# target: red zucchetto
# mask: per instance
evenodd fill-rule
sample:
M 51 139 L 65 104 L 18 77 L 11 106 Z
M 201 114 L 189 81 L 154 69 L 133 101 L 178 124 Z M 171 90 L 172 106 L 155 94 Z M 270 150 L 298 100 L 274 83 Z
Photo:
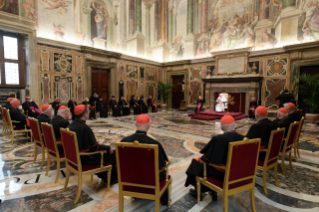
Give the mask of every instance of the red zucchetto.
M 268 114 L 268 112 L 266 108 L 262 106 L 258 106 L 260 107 L 257 107 L 256 112 L 261 116 L 267 116 Z
M 15 98 L 12 97 L 8 97 L 10 98 L 7 98 L 6 102 L 10 102 Z
M 45 112 L 52 106 L 50 104 L 47 104 L 43 105 L 41 109 L 43 111 L 41 112 Z
M 287 103 L 285 103 L 284 106 L 287 110 L 295 110 L 295 104 L 291 102 Z
M 59 107 L 58 111 L 65 110 L 63 109 L 67 109 L 69 108 L 63 105 Z
M 136 120 L 136 123 L 139 124 L 146 124 L 150 122 L 150 120 L 149 116 L 145 114 L 142 114 L 138 116 Z
M 230 115 L 224 115 L 221 119 L 221 124 L 225 125 L 229 124 L 233 124 L 235 122 L 234 118 Z
M 288 112 L 288 111 L 285 107 L 281 107 L 279 110 L 279 112 L 284 113 L 282 114 L 287 114 Z
M 20 105 L 20 101 L 16 99 L 14 100 L 12 100 L 11 103 L 12 106 L 16 105 Z
M 84 111 L 86 107 L 84 106 L 86 105 L 81 104 L 77 106 L 76 105 L 74 112 L 74 114 L 78 116 L 79 115 L 81 115 Z

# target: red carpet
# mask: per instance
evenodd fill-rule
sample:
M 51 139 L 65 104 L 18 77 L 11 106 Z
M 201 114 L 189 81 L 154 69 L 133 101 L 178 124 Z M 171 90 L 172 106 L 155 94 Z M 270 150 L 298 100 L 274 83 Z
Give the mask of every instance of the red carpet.
M 227 114 L 233 116 L 234 119 L 237 120 L 239 120 L 248 117 L 247 115 L 237 112 L 232 112 L 226 113 L 228 112 L 218 113 L 214 111 L 203 111 L 205 112 L 195 113 L 190 114 L 188 115 L 192 118 L 191 119 L 208 120 L 210 120 L 221 119 L 222 117 L 223 116 Z

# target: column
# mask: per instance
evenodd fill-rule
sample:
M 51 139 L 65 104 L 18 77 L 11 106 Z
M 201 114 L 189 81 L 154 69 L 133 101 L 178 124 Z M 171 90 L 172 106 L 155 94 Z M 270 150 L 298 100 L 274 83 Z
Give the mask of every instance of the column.
M 152 54 L 151 41 L 151 10 L 152 4 L 148 2 L 145 2 L 146 12 L 146 28 L 145 32 L 146 40 L 146 58 L 152 58 Z
M 175 7 L 171 7 L 169 10 L 169 18 L 168 22 L 169 28 L 169 35 L 168 44 L 171 46 L 173 42 L 173 8 Z
M 195 48 L 195 44 L 194 27 L 193 20 L 194 22 L 194 13 L 193 6 L 194 1 L 192 0 L 188 0 L 187 9 L 187 35 L 184 40 L 184 50 L 185 48 L 184 54 L 184 58 L 186 59 L 190 59 L 194 58 Z
M 202 0 L 201 5 L 201 28 L 200 32 L 202 33 L 205 33 L 207 30 L 208 10 L 208 0 Z
M 160 12 L 161 16 L 160 15 L 161 28 L 160 39 L 165 40 L 165 6 L 166 0 L 161 0 L 161 14 Z
M 91 41 L 91 13 L 92 9 L 86 9 L 87 13 L 86 12 L 87 16 L 87 40 Z
M 161 4 L 160 0 L 156 0 L 154 4 L 155 4 L 154 19 L 154 41 L 159 41 L 161 37 L 161 33 L 160 35 L 161 29 L 161 19 L 160 21 L 161 14 L 160 16 L 161 10 Z
M 165 4 L 164 11 L 164 24 L 165 28 L 164 30 L 165 38 L 164 38 L 167 43 L 169 39 L 169 0 L 164 0 Z
M 142 32 L 142 4 L 141 0 L 136 0 L 136 9 L 135 7 L 136 11 L 135 9 L 136 13 L 136 16 L 135 31 Z
M 121 33 L 120 33 L 122 44 L 122 53 L 126 53 L 126 47 L 127 31 L 127 13 L 126 8 L 127 10 L 126 1 L 124 1 L 122 2 L 121 11 L 122 11 L 121 14 L 122 15 L 121 18 L 123 20 L 119 20 L 121 21 Z
M 194 32 L 193 25 L 193 0 L 188 0 L 187 5 L 187 33 L 189 34 Z
M 129 34 L 132 35 L 134 34 L 135 30 L 135 0 L 129 0 Z

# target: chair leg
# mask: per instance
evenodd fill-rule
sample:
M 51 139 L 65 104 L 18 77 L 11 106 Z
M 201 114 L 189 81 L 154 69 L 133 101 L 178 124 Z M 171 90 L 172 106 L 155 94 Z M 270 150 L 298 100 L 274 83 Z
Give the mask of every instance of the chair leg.
M 298 140 L 297 147 L 297 153 L 300 159 L 301 157 L 300 158 L 299 147 L 299 142 Z
M 56 161 L 57 165 L 57 174 L 55 182 L 56 184 L 58 182 L 60 173 L 60 161 Z
M 45 161 L 45 151 L 46 150 L 42 149 L 42 161 L 40 169 L 42 169 L 44 165 Z
M 286 154 L 282 153 L 281 161 L 282 171 L 283 175 L 287 176 L 286 175 L 286 173 L 284 163 L 285 159 L 285 155 Z
M 50 169 L 50 160 L 49 153 L 47 150 L 47 167 L 45 176 L 48 176 L 48 173 Z
M 293 170 L 292 161 L 292 155 L 291 157 L 292 153 L 290 150 L 289 155 L 289 164 L 291 169 Z
M 170 185 L 168 187 L 168 202 L 167 207 L 170 208 L 171 204 L 171 186 L 172 186 L 170 182 Z
M 228 197 L 225 193 L 223 196 L 223 204 L 224 212 L 228 212 Z
M 252 211 L 255 212 L 256 212 L 255 203 L 255 193 L 254 195 L 255 191 L 255 188 L 252 188 L 250 194 L 251 203 Z
M 107 190 L 110 190 L 111 174 L 111 171 L 113 170 L 109 170 L 107 174 Z
M 197 180 L 197 204 L 200 205 L 200 198 L 201 192 L 201 188 L 199 180 Z
M 14 135 L 14 131 L 12 131 L 12 135 L 11 142 L 13 145 Z
M 91 174 L 91 181 L 93 181 L 93 174 Z
M 275 178 L 276 186 L 279 186 L 278 177 L 277 173 L 278 169 L 278 164 L 276 164 L 274 168 L 274 172 Z
M 130 197 L 130 202 L 133 203 L 134 199 L 133 197 Z
M 120 192 L 119 195 L 119 212 L 123 212 L 124 206 L 124 195 L 123 197 L 122 192 Z
M 33 163 L 35 163 L 37 158 L 38 153 L 37 148 L 35 145 L 35 153 Z
M 79 199 L 81 194 L 82 184 L 82 175 L 79 175 L 78 178 L 78 189 L 75 201 L 74 202 L 75 205 L 77 203 Z
M 267 196 L 268 194 L 266 183 L 266 175 L 267 171 L 265 168 L 263 171 L 263 184 L 264 192 Z
M 160 200 L 158 199 L 159 200 L 155 200 L 155 212 L 160 212 Z
M 66 176 L 64 188 L 63 187 L 63 191 L 64 193 L 66 189 L 68 184 L 70 173 L 70 172 L 67 168 L 66 171 Z
M 296 162 L 298 162 L 297 153 L 297 142 L 294 146 L 294 155 Z

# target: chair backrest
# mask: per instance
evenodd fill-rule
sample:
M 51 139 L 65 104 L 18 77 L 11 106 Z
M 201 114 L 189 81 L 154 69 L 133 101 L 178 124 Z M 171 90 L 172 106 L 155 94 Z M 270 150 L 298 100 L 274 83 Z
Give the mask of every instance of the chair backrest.
M 116 148 L 116 152 L 118 173 L 118 180 L 120 185 L 128 185 L 139 187 L 148 186 L 154 189 L 159 190 L 159 184 L 158 149 L 158 145 L 146 144 L 141 144 L 137 141 L 134 141 L 134 143 L 115 143 Z M 134 158 L 134 163 L 132 163 L 132 158 Z
M 11 120 L 10 111 L 9 109 L 4 108 L 3 111 L 4 111 L 4 115 L 7 125 L 10 129 L 13 129 L 13 125 Z
M 41 123 L 43 135 L 46 145 L 48 151 L 54 155 L 52 156 L 59 157 L 58 150 L 56 143 L 56 139 L 55 136 L 53 126 L 48 124 L 49 123 Z
M 303 113 L 302 109 L 297 109 L 296 112 L 297 114 L 302 115 L 302 111 Z
M 298 139 L 297 141 L 299 141 L 299 139 L 303 125 L 304 123 L 304 119 L 306 118 L 302 117 L 300 121 L 298 132 L 296 139 Z
M 40 132 L 40 128 L 38 120 L 33 118 L 29 118 L 30 124 L 30 126 L 34 140 L 36 143 L 38 145 L 42 147 L 44 146 L 41 133 Z
M 229 146 L 225 173 L 224 184 L 224 189 L 233 189 L 231 188 L 247 185 L 253 183 L 253 187 L 255 183 L 256 170 L 258 159 L 261 140 L 260 138 L 254 139 L 248 139 L 246 138 L 242 141 L 229 143 Z
M 291 147 L 293 145 L 296 138 L 297 132 L 298 134 L 299 122 L 294 121 L 296 122 L 290 124 L 289 130 L 287 136 L 286 142 L 285 143 L 285 147 L 283 148 Z
M 282 143 L 284 138 L 285 128 L 278 128 L 277 130 L 273 130 L 271 133 L 271 134 L 268 146 L 268 152 L 267 152 L 264 165 L 268 166 L 276 162 L 277 162 L 279 154 L 281 149 Z
M 9 124 L 9 120 L 8 115 L 9 111 L 5 108 L 4 107 L 2 111 L 3 111 L 4 120 L 5 120 L 7 124 Z
M 2 120 L 4 120 L 3 112 L 2 107 L 1 105 L 0 107 L 0 111 Z
M 78 171 L 82 171 L 82 167 L 80 157 L 79 151 L 78 144 L 77 136 L 75 132 L 71 131 L 67 128 L 66 129 L 60 128 L 61 136 L 63 144 L 65 157 L 66 159 L 67 165 L 71 166 L 73 168 Z

